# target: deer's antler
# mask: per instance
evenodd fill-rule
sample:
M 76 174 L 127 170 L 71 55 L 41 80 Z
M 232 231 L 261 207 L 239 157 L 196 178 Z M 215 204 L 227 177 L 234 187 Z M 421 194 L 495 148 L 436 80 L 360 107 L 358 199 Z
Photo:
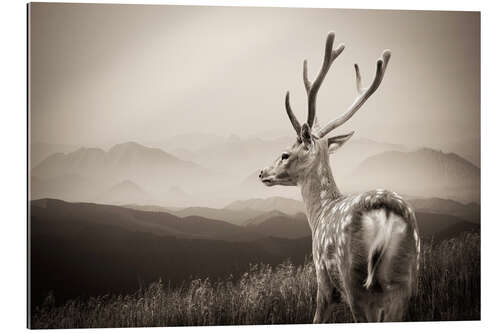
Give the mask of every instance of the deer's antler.
M 304 60 L 303 67 L 303 75 L 304 83 L 306 90 L 308 98 L 308 119 L 307 121 L 310 127 L 312 127 L 315 121 L 316 113 L 316 100 L 317 94 L 322 83 L 326 75 L 334 60 L 341 54 L 345 47 L 343 44 L 339 45 L 336 49 L 332 50 L 333 45 L 335 37 L 335 33 L 330 32 L 327 37 L 326 41 L 324 57 L 322 66 L 317 76 L 312 85 L 308 79 L 307 60 Z
M 287 114 L 298 136 L 300 136 L 301 126 L 299 122 L 293 113 L 293 112 L 290 105 L 289 96 L 289 92 L 287 91 L 285 99 L 285 105 Z
M 355 63 L 356 83 L 358 92 L 358 96 L 346 112 L 336 119 L 332 121 L 322 128 L 318 133 L 318 137 L 323 137 L 334 129 L 342 125 L 353 116 L 373 93 L 374 93 L 381 83 L 391 55 L 390 50 L 385 50 L 382 55 L 382 59 L 378 59 L 375 78 L 368 88 L 362 88 L 361 76 L 359 71 L 359 67 Z
M 306 91 L 308 98 L 308 117 L 307 122 L 311 128 L 315 122 L 316 108 L 316 97 L 320 87 L 330 67 L 335 59 L 341 54 L 345 47 L 342 43 L 337 48 L 332 50 L 335 34 L 331 32 L 327 35 L 324 58 L 322 66 L 316 78 L 312 84 L 311 83 L 308 78 L 307 60 L 304 60 L 303 67 L 303 78 Z M 289 94 L 287 91 L 285 102 L 286 110 L 292 124 L 297 133 L 300 134 L 300 124 L 294 115 L 289 102 Z

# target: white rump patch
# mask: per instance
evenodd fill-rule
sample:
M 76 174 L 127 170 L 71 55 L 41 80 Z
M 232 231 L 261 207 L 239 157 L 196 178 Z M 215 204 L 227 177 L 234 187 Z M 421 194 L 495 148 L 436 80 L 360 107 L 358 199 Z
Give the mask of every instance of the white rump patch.
M 375 273 L 383 280 L 387 279 L 391 259 L 398 252 L 399 245 L 405 234 L 407 227 L 406 222 L 399 216 L 391 212 L 387 218 L 386 209 L 377 209 L 364 213 L 362 218 L 363 234 L 363 240 L 368 252 L 367 263 L 368 261 L 368 276 L 364 285 L 367 289 L 372 285 Z M 376 251 L 380 251 L 381 255 L 379 260 L 378 267 L 372 267 L 372 258 Z

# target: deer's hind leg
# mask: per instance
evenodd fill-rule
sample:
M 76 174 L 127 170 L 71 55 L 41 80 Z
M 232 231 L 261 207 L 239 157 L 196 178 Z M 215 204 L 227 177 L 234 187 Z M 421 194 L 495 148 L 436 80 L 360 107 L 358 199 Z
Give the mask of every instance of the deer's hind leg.
M 406 290 L 402 289 L 401 290 L 397 290 L 391 293 L 387 298 L 385 302 L 384 309 L 385 316 L 384 321 L 393 322 L 399 322 L 403 321 L 404 317 L 406 311 L 408 306 L 409 294 Z
M 326 296 L 319 286 L 318 285 L 316 304 L 316 309 L 313 321 L 313 323 L 324 323 L 326 319 L 326 313 L 328 309 L 328 300 Z
M 340 294 L 336 288 L 334 286 L 324 293 L 318 287 L 317 298 L 317 303 L 316 310 L 313 323 L 326 323 L 334 320 L 333 314 L 335 310 L 339 305 L 341 298 Z
M 313 323 L 324 323 L 328 322 L 332 320 L 332 315 L 335 309 L 335 306 L 339 303 L 341 299 L 341 295 L 336 287 L 332 282 L 329 276 L 327 269 L 323 266 L 322 268 L 317 269 L 317 278 L 318 286 L 317 293 L 316 310 L 314 318 Z
M 315 314 L 314 318 L 313 323 L 324 323 L 328 319 L 328 315 L 329 305 L 331 304 L 330 289 L 330 285 L 326 270 L 322 265 L 316 265 L 317 285 L 316 308 Z

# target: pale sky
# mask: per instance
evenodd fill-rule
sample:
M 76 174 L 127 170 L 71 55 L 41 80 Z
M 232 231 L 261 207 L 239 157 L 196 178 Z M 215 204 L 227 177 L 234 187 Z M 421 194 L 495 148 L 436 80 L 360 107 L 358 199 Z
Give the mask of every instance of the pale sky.
M 318 116 L 322 125 L 346 110 L 356 96 L 353 64 L 358 62 L 365 84 L 372 82 L 376 60 L 384 49 L 392 49 L 392 57 L 382 85 L 365 105 L 338 133 L 355 130 L 359 136 L 381 141 L 415 145 L 439 146 L 480 137 L 480 15 L 476 12 L 377 11 L 357 10 L 214 7 L 72 4 L 36 4 L 31 7 L 31 140 L 53 143 L 97 145 L 130 141 L 159 141 L 177 134 L 196 132 L 246 136 L 266 132 L 294 134 L 284 109 L 285 90 L 290 90 L 293 109 L 300 120 L 306 120 L 306 101 L 302 78 L 302 61 L 307 58 L 311 77 L 316 74 L 322 60 L 325 38 L 329 31 L 336 31 L 335 46 L 343 42 L 347 47 L 333 65 L 318 95 Z

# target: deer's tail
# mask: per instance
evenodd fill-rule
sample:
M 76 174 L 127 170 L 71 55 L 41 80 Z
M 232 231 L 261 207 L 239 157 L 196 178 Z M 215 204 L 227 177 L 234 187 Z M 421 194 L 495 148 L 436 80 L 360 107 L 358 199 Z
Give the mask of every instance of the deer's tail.
M 363 217 L 364 241 L 368 250 L 367 267 L 367 277 L 364 284 L 365 289 L 370 289 L 374 282 L 375 277 L 380 276 L 384 281 L 390 274 L 390 264 L 393 257 L 397 255 L 400 250 L 401 241 L 405 238 L 408 226 L 401 216 L 388 212 L 384 209 L 369 211 Z

